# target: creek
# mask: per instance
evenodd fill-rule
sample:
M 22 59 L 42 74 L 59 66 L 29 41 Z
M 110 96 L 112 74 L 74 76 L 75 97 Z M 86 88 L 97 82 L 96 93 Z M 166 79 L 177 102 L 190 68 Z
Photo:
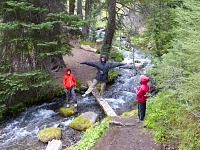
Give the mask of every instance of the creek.
M 64 100 L 65 96 L 65 95 L 55 98 L 47 102 L 40 105 L 35 105 L 29 108 L 25 111 L 20 114 L 17 118 L 11 118 L 4 122 L 0 124 L 0 150 L 5 150 L 43 150 L 48 145 L 38 141 L 37 136 L 38 131 L 46 127 L 58 127 L 62 128 L 62 137 L 63 149 L 70 145 L 74 144 L 81 139 L 83 132 L 77 131 L 70 128 L 69 124 L 75 116 L 69 117 L 65 117 L 61 116 L 58 112 L 59 107 L 63 106 L 65 102 Z M 136 49 L 134 49 L 134 56 L 135 60 L 140 60 L 136 63 L 136 67 L 140 68 L 140 72 L 137 72 L 133 69 L 120 68 L 121 74 L 118 78 L 116 78 L 114 84 L 107 85 L 105 95 L 106 100 L 118 115 L 122 114 L 124 111 L 128 111 L 132 108 L 132 104 L 135 99 L 134 86 L 139 86 L 139 81 L 140 75 L 145 73 L 145 68 L 150 65 L 150 61 Z M 92 95 L 82 98 L 80 94 L 77 94 L 78 106 L 78 114 L 89 111 L 93 111 L 99 114 L 99 119 L 103 118 L 105 114 L 96 101 Z M 130 65 L 133 61 L 133 51 L 126 51 L 117 47 L 120 52 L 123 53 L 125 59 L 122 61 Z M 119 40 L 124 44 L 126 44 L 126 40 Z

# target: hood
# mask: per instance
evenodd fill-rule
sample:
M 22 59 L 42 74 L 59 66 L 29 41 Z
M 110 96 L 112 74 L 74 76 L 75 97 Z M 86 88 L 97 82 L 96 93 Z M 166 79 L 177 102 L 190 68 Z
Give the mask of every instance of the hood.
M 71 69 L 70 68 L 66 68 L 65 71 L 66 74 L 69 70 L 71 73 Z
M 107 60 L 107 58 L 106 54 L 101 54 L 100 59 L 101 62 L 101 58 L 105 58 L 105 63 Z
M 146 76 L 141 76 L 140 83 L 141 84 L 147 84 L 147 82 L 148 82 L 150 78 Z

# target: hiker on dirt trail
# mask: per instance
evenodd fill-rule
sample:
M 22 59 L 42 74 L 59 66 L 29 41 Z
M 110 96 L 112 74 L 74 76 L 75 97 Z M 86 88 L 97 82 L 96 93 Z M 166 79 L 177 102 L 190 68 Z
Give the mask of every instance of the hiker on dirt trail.
M 75 92 L 76 86 L 76 81 L 74 76 L 71 72 L 71 69 L 70 68 L 66 68 L 65 71 L 65 75 L 64 75 L 62 80 L 63 82 L 63 86 L 66 93 L 67 108 L 68 107 L 69 107 L 70 98 L 72 97 L 73 99 L 74 105 L 76 108 L 77 104 L 76 96 Z
M 139 120 L 136 121 L 138 122 L 143 121 L 145 116 L 146 110 L 147 92 L 148 94 L 149 88 L 149 87 L 147 83 L 149 82 L 149 77 L 142 75 L 140 79 L 140 84 L 139 88 L 136 88 L 135 86 L 134 90 L 136 93 L 136 98 L 138 101 L 138 114 Z
M 101 82 L 100 99 L 104 98 L 103 97 L 104 92 L 106 85 L 106 84 L 108 81 L 108 75 L 109 69 L 114 68 L 116 67 L 125 65 L 127 63 L 111 62 L 107 61 L 107 58 L 105 54 L 102 54 L 100 58 L 100 61 L 92 62 L 83 62 L 79 64 L 85 64 L 89 66 L 95 67 L 99 70 L 98 71 L 94 80 L 93 81 L 91 85 L 85 93 L 85 94 L 81 95 L 84 97 L 90 93 L 91 93 L 94 88 L 95 88 L 99 81 L 100 82 Z

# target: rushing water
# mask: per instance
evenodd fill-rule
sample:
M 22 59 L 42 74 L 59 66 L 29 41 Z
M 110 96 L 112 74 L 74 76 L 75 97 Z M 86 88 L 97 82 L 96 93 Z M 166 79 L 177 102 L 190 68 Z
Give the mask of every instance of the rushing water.
M 37 135 L 38 131 L 46 127 L 58 127 L 58 126 L 62 128 L 62 138 L 63 148 L 75 143 L 80 140 L 83 132 L 73 130 L 67 125 L 73 120 L 74 116 L 70 117 L 65 117 L 61 116 L 58 112 L 58 108 L 64 104 L 64 96 L 58 98 L 54 98 L 51 102 L 40 105 L 30 107 L 16 118 L 10 119 L 0 125 L 0 150 L 43 150 L 47 145 L 37 140 Z M 139 78 L 140 74 L 144 74 L 145 68 L 141 69 L 139 74 L 133 69 L 126 69 L 120 68 L 121 74 L 115 81 L 115 83 L 107 86 L 106 91 L 104 96 L 106 100 L 116 112 L 118 114 L 131 109 L 131 105 L 135 98 L 134 87 L 138 85 Z M 93 111 L 99 114 L 100 120 L 104 115 L 102 110 L 92 95 L 85 98 L 83 98 L 79 95 L 77 95 L 78 101 L 78 110 L 79 114 L 83 112 L 89 111 Z M 136 60 L 140 60 L 141 63 L 137 63 L 136 66 L 140 66 L 144 64 L 150 64 L 148 59 L 147 59 L 142 55 L 138 53 L 138 50 L 135 50 L 134 56 Z M 119 49 L 125 56 L 124 63 L 131 64 L 133 60 L 133 51 L 126 51 Z

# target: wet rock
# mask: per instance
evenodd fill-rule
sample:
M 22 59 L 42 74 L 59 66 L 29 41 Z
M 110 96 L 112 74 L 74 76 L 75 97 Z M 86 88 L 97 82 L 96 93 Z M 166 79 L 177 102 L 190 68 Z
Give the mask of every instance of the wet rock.
M 55 139 L 59 140 L 61 137 L 62 132 L 61 134 L 61 128 L 46 128 L 38 132 L 38 140 L 45 143 L 54 139 Z
M 75 114 L 75 112 L 74 108 L 69 108 L 61 107 L 60 109 L 59 107 L 59 112 L 61 115 L 69 117 Z
M 94 124 L 95 123 L 98 117 L 98 115 L 96 113 L 92 112 L 88 112 L 84 113 L 79 116 L 72 121 L 69 125 L 71 128 L 78 130 L 83 131 L 91 127 L 93 123 Z
M 87 119 L 90 120 L 90 121 L 93 125 L 96 121 L 98 117 L 98 114 L 97 114 L 93 112 L 86 112 L 81 115 L 83 116 Z
M 62 142 L 59 140 L 53 140 L 49 142 L 48 143 L 48 144 L 45 150 L 61 150 L 62 148 Z

